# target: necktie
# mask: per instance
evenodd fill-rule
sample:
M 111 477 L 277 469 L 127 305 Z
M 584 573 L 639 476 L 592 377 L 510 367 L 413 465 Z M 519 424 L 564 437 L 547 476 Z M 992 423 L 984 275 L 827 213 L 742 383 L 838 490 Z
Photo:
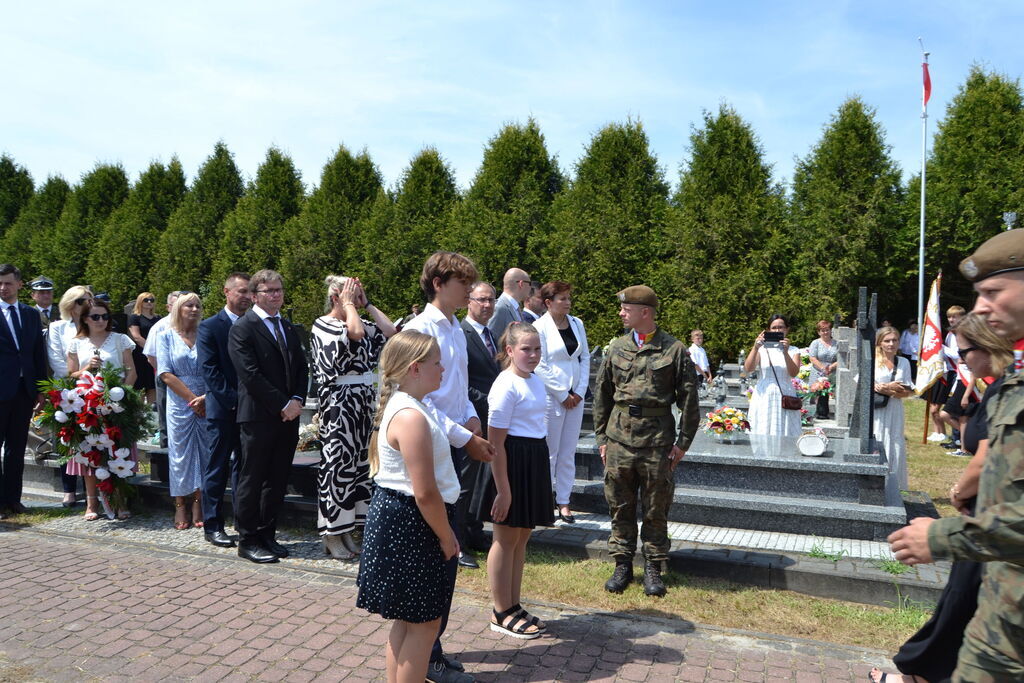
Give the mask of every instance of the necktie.
M 16 348 L 20 350 L 20 341 L 21 327 L 16 305 L 11 305 L 7 304 L 6 311 L 10 328 L 11 329 Z
M 482 328 L 484 342 L 487 349 L 492 358 L 496 357 L 497 354 L 496 349 L 490 330 L 486 326 Z
M 290 377 L 289 356 L 288 351 L 282 329 L 279 316 L 272 316 L 268 318 L 272 323 L 274 329 L 275 337 L 284 361 L 286 373 L 289 383 L 289 391 L 291 391 L 290 383 L 291 375 Z

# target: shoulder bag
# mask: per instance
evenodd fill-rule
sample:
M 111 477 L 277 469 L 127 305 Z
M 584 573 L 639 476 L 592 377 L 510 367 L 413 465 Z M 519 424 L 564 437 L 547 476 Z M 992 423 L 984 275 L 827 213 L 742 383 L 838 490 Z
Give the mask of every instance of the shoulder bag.
M 781 407 L 785 410 L 801 410 L 803 405 L 801 400 L 795 396 L 786 395 L 779 381 L 773 364 L 769 362 L 769 366 L 772 371 L 773 375 L 782 395 L 781 398 Z M 766 348 L 766 355 L 768 350 Z M 783 351 L 784 355 L 785 357 L 785 351 Z
M 890 396 L 876 392 L 873 392 L 873 406 L 876 408 L 881 408 L 887 406 Z M 898 362 L 896 361 L 899 359 L 894 359 L 893 371 L 892 372 L 889 381 L 893 381 L 895 376 Z

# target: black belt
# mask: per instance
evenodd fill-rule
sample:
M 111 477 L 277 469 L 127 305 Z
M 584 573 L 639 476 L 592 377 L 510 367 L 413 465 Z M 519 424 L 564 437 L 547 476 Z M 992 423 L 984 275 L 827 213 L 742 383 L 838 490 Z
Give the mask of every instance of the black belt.
M 616 407 L 625 412 L 631 417 L 657 417 L 671 415 L 671 407 L 666 406 L 656 407 L 649 407 L 630 404 L 616 404 Z

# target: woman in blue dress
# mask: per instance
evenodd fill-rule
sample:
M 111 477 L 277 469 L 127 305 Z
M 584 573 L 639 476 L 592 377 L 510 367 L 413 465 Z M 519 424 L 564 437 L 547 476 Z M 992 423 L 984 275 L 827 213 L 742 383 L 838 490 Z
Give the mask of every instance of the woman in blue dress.
M 200 494 L 202 468 L 201 461 L 209 452 L 208 440 L 205 420 L 205 384 L 200 370 L 195 343 L 202 310 L 200 298 L 195 292 L 179 296 L 170 313 L 171 322 L 157 340 L 158 374 L 169 390 L 167 403 L 168 453 L 170 493 L 175 499 L 174 528 L 184 530 L 192 526 L 203 527 Z M 190 522 L 185 506 L 189 499 L 192 504 Z

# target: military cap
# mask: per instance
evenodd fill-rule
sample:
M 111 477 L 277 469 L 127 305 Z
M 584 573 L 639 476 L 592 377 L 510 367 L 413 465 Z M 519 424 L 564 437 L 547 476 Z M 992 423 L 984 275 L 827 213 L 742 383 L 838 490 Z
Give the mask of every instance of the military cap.
M 617 294 L 620 303 L 629 304 L 645 305 L 658 309 L 658 299 L 656 294 L 653 289 L 645 285 L 634 285 L 621 290 Z
M 39 277 L 29 283 L 29 287 L 33 290 L 37 291 L 52 290 L 54 289 L 53 282 L 45 277 Z
M 98 300 L 103 301 L 109 304 L 111 302 L 111 298 L 109 293 L 104 292 L 94 294 L 94 299 Z
M 959 270 L 968 281 L 977 282 L 998 274 L 1011 271 L 1024 270 L 1024 229 L 1015 229 L 999 233 L 985 242 L 969 257 L 960 263 Z

